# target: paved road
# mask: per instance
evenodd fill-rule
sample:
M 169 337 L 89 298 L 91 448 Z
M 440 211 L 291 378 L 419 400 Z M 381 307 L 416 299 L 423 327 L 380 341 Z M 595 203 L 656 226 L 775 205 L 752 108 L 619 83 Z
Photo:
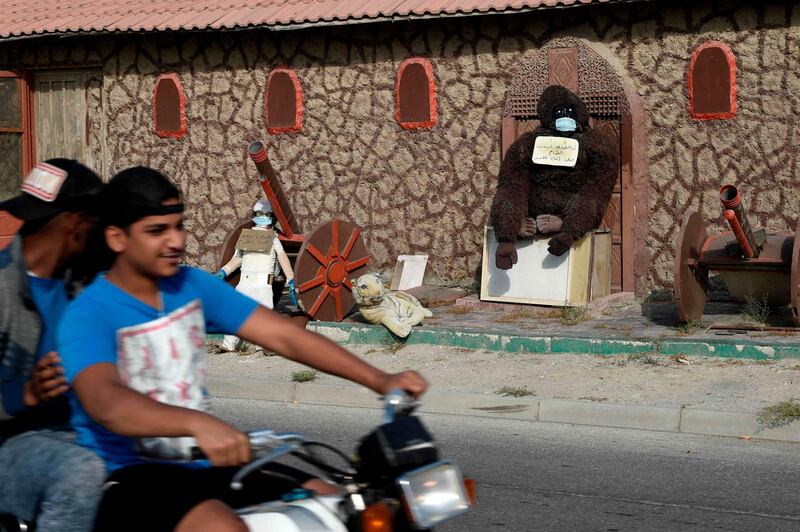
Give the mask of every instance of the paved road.
M 448 531 L 533 530 L 800 530 L 800 445 L 629 430 L 622 430 L 456 416 L 424 415 L 424 421 L 438 441 L 444 456 L 457 460 L 465 474 L 477 479 L 478 504 L 473 512 L 441 528 Z M 215 412 L 244 429 L 263 428 L 297 431 L 345 449 L 353 449 L 358 438 L 376 426 L 380 411 L 238 400 L 215 399 Z

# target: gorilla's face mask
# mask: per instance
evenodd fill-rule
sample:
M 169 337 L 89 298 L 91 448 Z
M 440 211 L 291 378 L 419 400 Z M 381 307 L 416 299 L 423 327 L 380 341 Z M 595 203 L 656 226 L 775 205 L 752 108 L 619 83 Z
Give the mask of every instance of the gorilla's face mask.
M 577 116 L 577 111 L 574 105 L 570 104 L 562 104 L 555 108 L 553 113 L 554 117 L 553 127 L 558 131 L 564 133 L 569 133 L 574 132 L 578 129 Z

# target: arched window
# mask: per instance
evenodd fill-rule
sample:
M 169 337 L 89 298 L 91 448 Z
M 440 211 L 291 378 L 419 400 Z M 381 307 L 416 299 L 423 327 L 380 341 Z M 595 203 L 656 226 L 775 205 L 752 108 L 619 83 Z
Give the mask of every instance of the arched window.
M 736 92 L 736 59 L 730 47 L 722 42 L 711 41 L 702 45 L 693 53 L 689 69 L 688 87 L 691 118 L 700 120 L 723 119 L 735 117 L 737 111 Z
M 398 70 L 396 82 L 396 120 L 404 129 L 431 128 L 438 122 L 436 85 L 432 66 L 429 60 L 424 58 L 409 58 L 402 62 Z
M 303 92 L 298 77 L 294 71 L 285 67 L 279 67 L 272 70 L 269 76 L 264 96 L 264 119 L 268 133 L 275 134 L 301 131 L 302 127 L 303 101 Z
M 180 138 L 187 134 L 187 123 L 185 107 L 186 103 L 186 98 L 177 74 L 170 73 L 159 76 L 155 85 L 153 99 L 153 115 L 156 134 L 161 137 Z

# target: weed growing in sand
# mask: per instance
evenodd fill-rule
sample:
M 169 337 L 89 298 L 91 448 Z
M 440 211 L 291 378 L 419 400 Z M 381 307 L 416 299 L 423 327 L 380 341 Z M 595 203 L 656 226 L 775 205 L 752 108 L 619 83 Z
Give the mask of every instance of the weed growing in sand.
M 304 370 L 297 371 L 292 374 L 292 381 L 297 382 L 307 382 L 314 381 L 318 376 L 318 372 L 314 370 L 308 369 Z
M 760 424 L 769 428 L 773 428 L 787 425 L 795 420 L 800 419 L 800 402 L 795 398 L 790 400 L 767 406 L 761 409 L 758 414 L 757 419 Z
M 659 365 L 658 358 L 649 352 L 643 352 L 641 353 L 635 353 L 628 355 L 627 359 L 631 362 L 634 362 L 645 365 Z
M 495 321 L 499 323 L 510 323 L 525 319 L 537 319 L 555 317 L 555 315 L 547 311 L 543 311 L 540 309 L 535 310 L 530 308 L 521 308 L 510 312 L 506 312 L 499 316 Z
M 504 386 L 495 392 L 496 394 L 501 395 L 508 397 L 519 397 L 530 396 L 535 395 L 535 392 L 530 390 L 524 386 L 518 387 L 520 386 L 512 387 L 508 386 Z
M 680 325 L 676 327 L 676 333 L 679 335 L 688 335 L 692 334 L 696 332 L 704 327 L 702 321 L 698 320 L 689 320 L 689 321 Z
M 575 307 L 563 307 L 561 314 L 561 322 L 563 325 L 572 326 L 590 319 L 590 314 L 587 308 L 582 306 Z
M 395 342 L 385 347 L 385 350 L 390 353 L 395 353 L 395 354 L 406 347 L 406 344 L 401 342 Z
M 761 326 L 765 325 L 766 321 L 769 316 L 770 311 L 766 294 L 759 296 L 751 291 L 745 296 L 745 301 L 741 308 L 741 312 L 746 316 L 753 320 L 757 324 Z

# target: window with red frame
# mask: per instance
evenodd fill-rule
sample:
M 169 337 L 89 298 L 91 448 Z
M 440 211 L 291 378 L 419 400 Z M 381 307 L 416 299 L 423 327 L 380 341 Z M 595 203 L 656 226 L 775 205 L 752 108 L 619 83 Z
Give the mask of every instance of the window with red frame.
M 396 82 L 396 119 L 400 126 L 406 129 L 431 128 L 437 123 L 437 89 L 431 62 L 424 58 L 409 58 L 402 62 L 398 70 Z
M 19 194 L 22 179 L 33 167 L 35 158 L 33 137 L 32 96 L 29 76 L 18 72 L 0 71 L 0 155 L 0 201 L 6 200 Z M 0 211 L 0 250 L 10 243 L 22 223 L 4 211 Z
M 270 72 L 264 96 L 264 119 L 268 133 L 277 134 L 302 131 L 303 100 L 303 94 L 299 78 L 293 70 L 285 67 L 277 67 Z
M 156 134 L 163 138 L 180 138 L 186 135 L 188 130 L 186 115 L 186 98 L 177 73 L 161 74 L 156 81 L 153 97 L 153 107 L 154 125 Z
M 737 112 L 736 59 L 734 53 L 728 45 L 717 41 L 710 41 L 697 48 L 692 56 L 689 69 L 688 87 L 691 118 L 701 120 L 726 119 L 735 117 Z

